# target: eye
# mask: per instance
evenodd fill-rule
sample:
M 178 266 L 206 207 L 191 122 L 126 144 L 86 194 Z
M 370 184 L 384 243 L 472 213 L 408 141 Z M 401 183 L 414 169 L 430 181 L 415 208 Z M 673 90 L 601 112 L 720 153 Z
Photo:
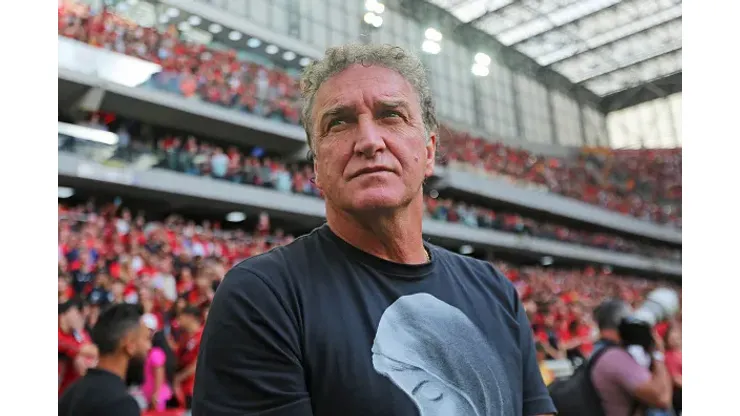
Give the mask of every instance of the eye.
M 402 117 L 401 113 L 397 111 L 393 110 L 386 110 L 381 113 L 381 117 L 384 118 L 398 118 Z
M 340 126 L 346 124 L 345 120 L 338 118 L 334 119 L 333 119 L 328 123 L 327 128 L 329 130 L 333 129 L 332 128 Z

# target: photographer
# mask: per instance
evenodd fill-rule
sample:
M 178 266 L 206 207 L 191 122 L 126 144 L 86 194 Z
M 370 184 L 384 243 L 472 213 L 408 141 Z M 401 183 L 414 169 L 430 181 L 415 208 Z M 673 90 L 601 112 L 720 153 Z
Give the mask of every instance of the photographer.
M 598 393 L 606 416 L 633 416 L 637 410 L 649 408 L 670 409 L 672 398 L 672 381 L 664 362 L 663 353 L 664 349 L 662 339 L 655 337 L 655 346 L 647 354 L 631 353 L 623 343 L 618 329 L 622 319 L 630 313 L 630 309 L 624 302 L 617 300 L 608 300 L 600 305 L 594 313 L 600 332 L 600 338 L 593 351 L 608 348 L 594 364 L 591 375 L 594 387 Z

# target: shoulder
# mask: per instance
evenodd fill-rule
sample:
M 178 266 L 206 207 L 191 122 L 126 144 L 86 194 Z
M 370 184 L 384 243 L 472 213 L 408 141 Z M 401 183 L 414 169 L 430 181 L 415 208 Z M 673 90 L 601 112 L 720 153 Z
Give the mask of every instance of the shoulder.
M 514 310 L 518 307 L 519 298 L 515 288 L 509 279 L 489 262 L 462 255 L 434 245 L 428 245 L 432 250 L 432 255 L 441 265 L 449 270 L 456 275 L 465 278 L 467 282 L 477 286 L 482 290 L 490 293 L 502 300 L 507 300 L 507 306 Z
M 137 416 L 141 415 L 141 410 L 136 400 L 131 395 L 128 394 L 117 397 L 116 399 L 108 401 L 96 409 L 97 414 L 104 414 L 110 416 Z

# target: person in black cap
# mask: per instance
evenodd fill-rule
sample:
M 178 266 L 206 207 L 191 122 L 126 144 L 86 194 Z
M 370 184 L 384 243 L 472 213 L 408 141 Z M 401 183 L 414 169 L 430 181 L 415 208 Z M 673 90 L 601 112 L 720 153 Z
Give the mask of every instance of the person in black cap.
M 98 347 L 100 356 L 97 367 L 87 371 L 86 375 L 69 387 L 58 401 L 58 416 L 75 416 L 79 415 L 96 416 L 140 416 L 141 409 L 133 397 L 129 395 L 124 381 L 129 366 L 142 365 L 151 346 L 151 332 L 142 320 L 142 312 L 139 306 L 127 304 L 116 304 L 102 312 L 92 332 L 92 340 Z

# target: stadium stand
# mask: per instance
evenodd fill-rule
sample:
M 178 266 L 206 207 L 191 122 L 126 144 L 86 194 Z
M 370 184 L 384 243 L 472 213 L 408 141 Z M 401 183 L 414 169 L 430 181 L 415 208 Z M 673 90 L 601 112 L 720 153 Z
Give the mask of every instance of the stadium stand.
M 131 109 L 106 108 L 105 99 L 67 113 L 60 97 L 59 148 L 59 243 L 58 247 L 59 303 L 79 302 L 84 320 L 79 328 L 60 328 L 60 381 L 80 351 L 61 349 L 62 338 L 89 331 L 104 305 L 121 302 L 140 303 L 152 322 L 152 330 L 164 332 L 169 351 L 160 365 L 166 367 L 172 394 L 165 410 L 155 411 L 135 376 L 131 390 L 149 416 L 182 415 L 183 398 L 172 376 L 179 369 L 180 351 L 187 339 L 179 327 L 178 312 L 195 305 L 205 319 L 213 294 L 227 269 L 239 261 L 285 244 L 324 221 L 320 191 L 314 186 L 312 164 L 306 159 L 299 124 L 300 100 L 295 70 L 248 61 L 240 51 L 186 40 L 175 24 L 157 29 L 137 23 L 112 9 L 101 9 L 66 0 L 58 8 L 60 48 L 85 47 L 158 65 L 150 75 L 125 87 L 165 94 L 182 106 L 194 104 L 226 111 L 213 117 L 187 114 L 205 127 L 200 131 L 174 122 L 159 124 L 135 114 L 157 111 L 166 105 L 136 100 L 124 102 Z M 441 246 L 490 261 L 514 283 L 529 316 L 541 356 L 541 370 L 546 381 L 566 376 L 591 352 L 596 329 L 591 314 L 601 300 L 615 296 L 637 307 L 651 290 L 663 286 L 679 288 L 681 272 L 681 148 L 625 150 L 584 147 L 568 154 L 552 155 L 447 126 L 440 130 L 439 167 L 425 189 L 425 235 Z M 118 88 L 114 82 L 79 81 L 92 75 L 106 79 L 97 67 L 88 74 L 70 69 L 60 51 L 60 84 L 70 82 L 90 91 Z M 254 136 L 232 127 L 257 119 L 271 122 Z M 229 119 L 224 130 L 213 120 L 246 115 L 254 118 Z M 669 323 L 661 323 L 657 330 L 664 334 Z M 300 145 L 282 146 L 289 139 Z M 680 312 L 672 324 L 681 325 Z

